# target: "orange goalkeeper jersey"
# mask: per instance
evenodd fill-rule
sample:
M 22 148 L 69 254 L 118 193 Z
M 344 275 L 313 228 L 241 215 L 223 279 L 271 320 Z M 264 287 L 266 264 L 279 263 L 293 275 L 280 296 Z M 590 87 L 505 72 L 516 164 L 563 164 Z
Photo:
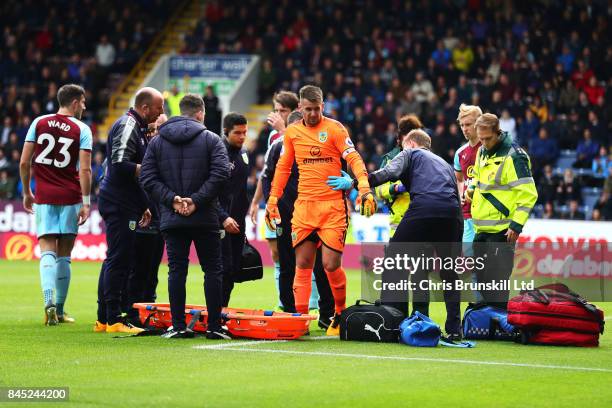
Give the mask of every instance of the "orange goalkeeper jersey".
M 323 117 L 320 123 L 315 127 L 306 126 L 303 121 L 292 124 L 286 129 L 283 142 L 283 148 L 276 169 L 270 195 L 280 197 L 290 174 L 294 159 L 297 163 L 299 172 L 298 199 L 303 200 L 326 200 L 343 199 L 343 191 L 334 191 L 326 184 L 329 176 L 341 176 L 341 159 L 345 159 L 354 171 L 357 170 L 359 175 L 367 175 L 360 156 L 356 151 L 347 131 L 341 123 L 329 118 Z

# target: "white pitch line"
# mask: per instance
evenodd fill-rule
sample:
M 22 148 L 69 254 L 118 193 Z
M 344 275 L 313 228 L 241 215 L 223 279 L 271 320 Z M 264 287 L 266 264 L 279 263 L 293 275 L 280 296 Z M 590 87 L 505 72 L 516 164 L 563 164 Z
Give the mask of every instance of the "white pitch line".
M 221 344 L 203 345 L 194 346 L 195 349 L 225 349 L 234 347 L 245 346 L 251 346 L 260 344 L 279 343 L 285 343 L 291 340 L 249 340 L 247 341 L 229 341 Z M 300 340 L 310 341 L 315 340 L 315 341 L 322 340 L 334 339 L 338 339 L 338 336 L 322 336 L 306 337 Z
M 449 359 L 416 357 L 388 356 L 343 353 L 323 352 L 318 352 L 298 351 L 271 349 L 249 348 L 226 348 L 223 350 L 230 351 L 248 352 L 271 353 L 319 356 L 343 357 L 364 359 L 383 360 L 410 361 L 419 361 L 445 363 L 472 364 L 473 365 L 490 365 L 501 366 L 520 367 L 550 369 L 584 371 L 607 372 L 612 372 L 612 369 L 586 367 L 566 366 L 535 364 L 485 361 Z
M 193 347 L 196 349 L 222 349 L 234 347 L 239 346 L 250 346 L 259 344 L 264 343 L 281 343 L 289 341 L 287 340 L 261 340 L 257 341 L 230 341 L 219 344 L 207 345 L 200 345 Z

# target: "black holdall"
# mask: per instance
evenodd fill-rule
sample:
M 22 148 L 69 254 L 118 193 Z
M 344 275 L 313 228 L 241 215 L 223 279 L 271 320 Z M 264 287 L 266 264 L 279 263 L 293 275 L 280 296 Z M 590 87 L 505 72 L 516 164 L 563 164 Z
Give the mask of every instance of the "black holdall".
M 373 304 L 364 300 L 358 300 L 355 305 L 349 307 L 342 312 L 340 316 L 340 340 L 375 342 L 384 342 L 395 343 L 399 342 L 399 326 L 404 318 L 403 314 L 398 310 L 390 306 L 384 305 L 378 300 Z M 369 304 L 361 304 L 363 302 Z
M 256 248 L 255 248 L 245 239 L 245 243 L 243 248 L 240 268 L 235 270 L 233 276 L 233 280 L 235 283 L 239 283 L 247 281 L 262 279 L 263 275 L 263 269 L 262 260 L 260 255 Z

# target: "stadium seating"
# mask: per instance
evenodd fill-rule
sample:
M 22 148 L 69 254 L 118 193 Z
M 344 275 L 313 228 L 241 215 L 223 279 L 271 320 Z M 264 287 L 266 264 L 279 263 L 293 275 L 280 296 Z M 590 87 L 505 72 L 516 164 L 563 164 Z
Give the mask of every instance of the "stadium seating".
M 596 1 L 587 7 L 559 0 L 545 6 L 539 2 L 503 2 L 494 8 L 485 2 L 444 2 L 406 2 L 363 0 L 357 8 L 348 0 L 332 2 L 323 7 L 313 7 L 310 0 L 271 2 L 226 0 L 206 2 L 192 32 L 187 31 L 193 21 L 181 16 L 176 28 L 185 31 L 181 53 L 251 53 L 261 55 L 260 103 L 268 104 L 273 92 L 280 89 L 296 91 L 305 83 L 320 84 L 326 93 L 327 113 L 345 123 L 371 171 L 378 167 L 382 154 L 392 148 L 397 116 L 416 112 L 431 131 L 435 152 L 451 163 L 455 150 L 464 140 L 455 122 L 459 103 L 478 103 L 484 110 L 504 116 L 504 126 L 526 149 L 543 126 L 562 149 L 554 167 L 557 177 L 578 160 L 576 149 L 585 129 L 589 129 L 595 142 L 608 149 L 612 140 L 610 107 L 610 34 L 604 19 L 606 9 Z M 85 119 L 98 134 L 97 127 L 108 128 L 111 118 L 104 123 L 106 103 L 113 87 L 134 91 L 123 79 L 127 72 L 137 71 L 140 78 L 155 61 L 137 62 L 157 35 L 161 51 L 176 45 L 180 35 L 159 37 L 172 13 L 167 10 L 185 9 L 197 12 L 200 1 L 182 2 L 178 6 L 167 0 L 127 3 L 114 0 L 84 10 L 73 0 L 58 5 L 47 0 L 32 8 L 12 0 L 0 6 L 3 27 L 0 70 L 0 148 L 5 150 L 9 168 L 13 164 L 9 134 L 16 130 L 21 146 L 30 118 L 57 109 L 54 97 L 58 85 L 69 80 L 84 84 L 88 92 L 88 108 Z M 269 129 L 264 127 L 252 150 L 253 178 L 258 173 Z M 573 169 L 583 187 L 603 186 L 603 179 L 593 180 L 591 169 Z M 108 50 L 100 40 L 104 34 L 115 49 L 115 58 L 109 66 L 105 60 Z M 73 16 L 77 24 L 49 24 L 59 14 Z M 126 96 L 114 96 L 115 115 L 124 107 Z M 580 204 L 592 211 L 594 192 Z M 256 106 L 250 118 L 262 117 Z M 98 150 L 104 146 L 96 140 Z M 588 83 L 595 76 L 595 85 Z
M 446 3 L 443 7 L 432 1 L 415 6 L 409 2 L 365 1 L 358 7 L 351 7 L 349 0 L 336 2 L 321 10 L 295 7 L 309 2 L 283 3 L 273 7 L 252 0 L 224 2 L 224 13 L 218 13 L 212 4 L 182 49 L 187 53 L 256 53 L 263 57 L 265 68 L 262 72 L 260 95 L 262 102 L 268 101 L 275 90 L 284 89 L 295 91 L 304 83 L 316 83 L 327 92 L 328 114 L 345 123 L 370 169 L 376 168 L 381 160 L 377 151 L 388 151 L 393 143 L 394 122 L 398 115 L 410 112 L 418 113 L 432 131 L 434 150 L 451 163 L 455 149 L 464 141 L 455 124 L 458 105 L 463 102 L 480 104 L 485 110 L 501 115 L 505 109 L 510 113 L 505 123 L 516 124 L 508 130 L 526 147 L 542 126 L 564 147 L 555 166 L 555 174 L 559 176 L 577 160 L 575 149 L 583 129 L 599 126 L 590 121 L 590 110 L 608 130 L 611 122 L 604 104 L 609 97 L 609 74 L 604 67 L 609 57 L 595 56 L 591 49 L 611 46 L 608 41 L 604 46 L 586 35 L 592 27 L 598 27 L 596 13 L 590 13 L 586 21 L 578 22 L 580 10 L 562 2 L 550 4 L 545 11 L 540 3 L 507 3 L 499 10 L 486 7 L 482 2 L 468 2 L 465 9 Z M 606 100 L 580 103 L 581 93 L 588 94 L 583 78 L 594 75 L 605 92 Z M 269 128 L 263 127 L 255 153 L 263 154 Z M 592 172 L 587 169 L 574 169 L 576 176 L 582 183 L 590 179 Z M 599 143 L 607 147 L 611 140 L 608 134 L 599 132 Z M 551 48 L 546 37 L 553 30 L 559 37 Z M 570 56 L 562 53 L 563 44 L 569 44 Z M 579 115 L 577 122 L 566 122 L 575 112 Z M 572 23 L 577 32 L 561 27 L 566 23 Z M 533 112 L 533 120 L 526 121 L 526 110 Z M 284 24 L 271 24 L 280 15 Z M 522 16 L 523 24 L 516 24 L 516 15 Z M 378 107 L 382 107 L 382 115 L 374 115 Z M 580 25 L 588 25 L 589 29 L 581 30 Z M 593 206 L 585 203 L 590 213 Z

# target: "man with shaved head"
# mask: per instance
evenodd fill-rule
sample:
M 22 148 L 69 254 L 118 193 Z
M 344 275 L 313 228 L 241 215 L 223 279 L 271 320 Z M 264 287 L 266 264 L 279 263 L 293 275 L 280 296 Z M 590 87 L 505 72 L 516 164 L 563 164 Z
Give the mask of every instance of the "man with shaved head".
M 139 90 L 135 96 L 134 107 L 130 109 L 115 122 L 109 131 L 106 150 L 107 166 L 100 189 L 99 202 L 99 210 L 105 222 L 108 249 L 105 262 L 100 274 L 98 290 L 98 319 L 94 327 L 94 332 L 113 332 L 136 333 L 143 331 L 122 320 L 121 313 L 121 293 L 124 282 L 132 266 L 133 259 L 135 234 L 137 226 L 146 227 L 151 219 L 147 195 L 138 182 L 141 166 L 148 144 L 146 135 L 149 125 L 155 122 L 163 112 L 163 96 L 157 89 L 147 87 Z

